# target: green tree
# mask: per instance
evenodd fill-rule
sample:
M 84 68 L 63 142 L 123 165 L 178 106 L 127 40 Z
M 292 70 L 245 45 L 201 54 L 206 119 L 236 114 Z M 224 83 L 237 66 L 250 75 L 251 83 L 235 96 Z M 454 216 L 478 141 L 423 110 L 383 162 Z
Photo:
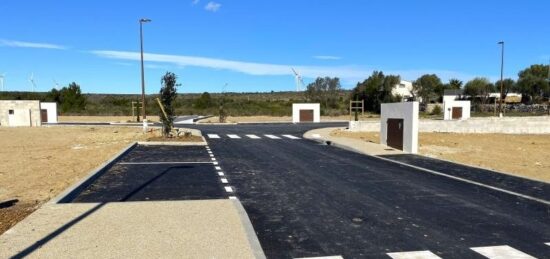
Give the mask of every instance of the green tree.
M 428 103 L 432 102 L 437 101 L 442 98 L 444 89 L 443 85 L 440 78 L 434 74 L 425 74 L 420 77 L 415 81 L 413 83 L 413 88 L 417 96 L 421 98 L 422 103 Z
M 195 108 L 201 109 L 205 109 L 211 107 L 213 104 L 212 98 L 208 92 L 204 92 L 199 98 L 195 100 L 194 104 Z
M 519 92 L 519 90 L 518 86 L 514 80 L 509 78 L 502 80 L 502 89 L 503 87 L 502 99 L 505 100 L 508 93 L 513 92 Z M 501 81 L 499 80 L 494 84 L 495 90 L 495 91 L 500 93 L 500 91 Z
M 356 87 L 353 89 L 351 99 L 358 100 L 364 100 L 365 109 L 369 111 L 376 112 L 380 112 L 380 104 L 382 103 L 395 102 L 400 100 L 400 97 L 392 94 L 392 89 L 401 81 L 399 76 L 391 75 L 386 76 L 380 71 L 374 71 L 372 75 L 364 81 L 362 83 L 358 83 Z
M 177 84 L 177 76 L 171 72 L 167 72 L 161 79 L 161 87 L 159 97 L 166 113 L 166 117 L 162 114 L 160 114 L 161 121 L 163 125 L 163 135 L 168 136 L 171 131 L 173 127 L 173 123 L 175 112 L 173 104 L 177 96 L 177 88 L 180 84 Z
M 463 82 L 461 80 L 455 79 L 450 79 L 448 83 L 447 84 L 446 83 L 444 88 L 446 89 L 457 90 L 462 88 Z
M 57 99 L 60 105 L 60 109 L 62 113 L 79 113 L 83 110 L 85 110 L 86 105 L 87 101 L 85 96 L 81 92 L 80 86 L 73 81 L 68 87 L 64 87 L 59 91 L 53 89 L 50 93 L 53 99 Z
M 519 72 L 518 76 L 519 76 L 517 83 L 520 91 L 523 95 L 527 96 L 528 102 L 532 103 L 533 102 L 537 103 L 542 101 L 542 96 L 550 96 L 549 76 L 550 78 L 550 69 L 548 65 L 536 64 Z
M 489 95 L 494 89 L 494 87 L 487 78 L 478 77 L 468 81 L 465 85 L 464 90 L 464 94 L 469 95 L 473 102 L 481 105 L 481 111 L 483 111 L 483 105 L 487 102 Z
M 305 92 L 306 98 L 310 101 L 316 102 L 320 102 L 324 108 L 338 108 L 339 93 L 341 92 L 341 86 L 339 78 L 322 77 L 318 77 L 315 81 L 309 84 Z

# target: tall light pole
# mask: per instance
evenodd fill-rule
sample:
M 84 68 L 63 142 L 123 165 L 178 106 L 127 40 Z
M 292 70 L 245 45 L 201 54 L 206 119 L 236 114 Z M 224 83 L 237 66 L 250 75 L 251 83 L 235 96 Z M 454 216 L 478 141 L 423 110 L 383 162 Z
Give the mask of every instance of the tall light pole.
M 500 99 L 499 106 L 499 116 L 502 117 L 503 117 L 503 111 L 502 107 L 503 97 L 503 74 L 504 56 L 504 41 L 501 41 L 497 43 L 501 45 L 501 64 L 500 83 L 500 96 L 499 101 Z
M 143 47 L 143 23 L 151 22 L 151 20 L 146 18 L 143 18 L 139 20 L 140 26 L 140 37 L 141 57 L 141 77 L 142 97 L 142 119 L 144 120 L 146 119 L 145 100 L 145 93 L 144 72 L 144 68 Z

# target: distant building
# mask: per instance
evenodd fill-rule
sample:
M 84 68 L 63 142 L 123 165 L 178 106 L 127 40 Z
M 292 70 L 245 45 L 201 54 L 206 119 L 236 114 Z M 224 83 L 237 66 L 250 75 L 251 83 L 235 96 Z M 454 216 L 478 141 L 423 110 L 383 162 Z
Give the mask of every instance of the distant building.
M 397 95 L 401 96 L 401 101 L 412 101 L 413 97 L 413 86 L 412 82 L 409 81 L 401 80 L 400 83 L 395 85 L 392 89 L 392 95 Z
M 471 99 L 471 96 L 466 95 L 463 93 L 463 89 L 454 89 L 450 90 L 444 90 L 443 102 L 448 101 L 462 100 Z M 518 93 L 508 93 L 505 98 L 504 101 L 506 103 L 520 103 L 522 99 L 522 94 Z M 488 100 L 489 98 L 489 102 L 497 101 L 500 99 L 500 95 L 499 91 L 494 93 L 490 93 L 487 97 Z M 482 97 L 480 96 L 475 96 L 478 97 Z
M 23 126 L 29 127 L 34 126 L 40 126 L 44 123 L 57 123 L 57 104 L 53 103 L 41 102 L 37 100 L 2 100 L 0 103 L 0 126 L 8 126 L 12 127 Z

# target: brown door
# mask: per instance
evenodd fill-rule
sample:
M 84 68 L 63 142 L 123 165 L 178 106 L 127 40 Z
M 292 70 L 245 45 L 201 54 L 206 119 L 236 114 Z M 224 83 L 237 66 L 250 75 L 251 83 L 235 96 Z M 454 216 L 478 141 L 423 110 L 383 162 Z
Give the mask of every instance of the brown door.
M 313 122 L 313 117 L 314 111 L 312 110 L 300 110 L 300 122 Z
M 462 107 L 453 107 L 452 110 L 452 119 L 461 119 L 462 117 Z
M 48 122 L 47 115 L 47 111 L 48 110 L 44 109 L 39 110 L 41 111 L 41 122 Z
M 391 119 L 387 119 L 387 145 L 396 149 L 403 150 L 403 119 L 397 119 L 389 118 Z

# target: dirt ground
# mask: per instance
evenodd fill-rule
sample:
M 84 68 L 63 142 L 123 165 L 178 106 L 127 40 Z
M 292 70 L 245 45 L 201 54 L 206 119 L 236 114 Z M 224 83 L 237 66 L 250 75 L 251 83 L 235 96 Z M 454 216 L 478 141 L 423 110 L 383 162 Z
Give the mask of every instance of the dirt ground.
M 58 121 L 61 122 L 136 122 L 136 117 L 128 116 L 58 116 Z M 152 116 L 147 116 L 148 121 L 157 122 L 159 121 L 159 117 L 151 115 Z
M 258 122 L 291 122 L 293 117 L 289 116 L 282 116 L 278 117 L 272 116 L 229 116 L 225 121 L 229 123 Z M 343 115 L 341 116 L 321 116 L 321 122 L 326 121 L 349 121 L 350 117 L 349 115 Z M 197 121 L 200 123 L 219 123 L 219 117 L 215 116 L 201 120 Z M 365 116 L 360 116 L 360 120 L 367 120 L 374 119 L 378 117 L 377 115 L 369 115 L 365 114 Z
M 550 135 L 487 134 L 430 133 L 419 133 L 419 153 L 428 156 L 436 158 L 440 158 L 474 166 L 491 169 L 511 174 L 547 182 L 550 182 L 550 162 L 548 154 L 550 154 Z M 370 132 L 350 132 L 338 130 L 331 133 L 330 135 L 354 138 L 375 143 L 379 143 L 379 137 L 378 133 Z
M 84 126 L 78 127 L 68 126 L 66 127 L 0 128 L 0 191 L 0 203 L 9 200 L 15 199 L 19 200 L 15 205 L 7 208 L 0 208 L 0 234 L 4 232 L 36 209 L 45 202 L 56 196 L 68 187 L 84 177 L 92 170 L 111 158 L 134 141 L 146 140 L 159 134 L 158 130 L 153 134 L 143 134 L 140 127 L 96 127 Z

